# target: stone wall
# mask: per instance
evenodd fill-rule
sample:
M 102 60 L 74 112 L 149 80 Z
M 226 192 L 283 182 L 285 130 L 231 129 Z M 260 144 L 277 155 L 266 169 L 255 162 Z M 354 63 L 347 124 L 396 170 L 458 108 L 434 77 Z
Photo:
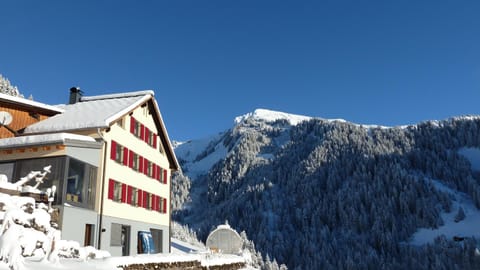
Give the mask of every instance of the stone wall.
M 203 266 L 200 261 L 195 260 L 195 261 L 170 262 L 160 263 L 133 264 L 129 265 L 119 266 L 118 267 L 124 270 L 237 270 L 245 267 L 245 263 L 233 263 L 229 264 L 217 265 Z

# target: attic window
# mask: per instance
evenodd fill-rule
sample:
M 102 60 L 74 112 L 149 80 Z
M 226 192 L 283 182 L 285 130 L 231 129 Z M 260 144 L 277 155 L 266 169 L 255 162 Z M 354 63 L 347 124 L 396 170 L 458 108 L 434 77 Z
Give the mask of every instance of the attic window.
M 117 125 L 121 127 L 121 128 L 125 128 L 124 119 L 125 118 L 122 118 L 117 121 Z

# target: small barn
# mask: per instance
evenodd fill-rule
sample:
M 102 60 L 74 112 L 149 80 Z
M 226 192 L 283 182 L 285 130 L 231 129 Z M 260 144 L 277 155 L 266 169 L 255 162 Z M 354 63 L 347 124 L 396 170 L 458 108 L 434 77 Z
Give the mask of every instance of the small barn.
M 215 252 L 220 252 L 226 254 L 236 254 L 241 252 L 242 244 L 242 240 L 239 234 L 227 224 L 217 226 L 217 228 L 210 233 L 206 241 L 206 246 L 211 250 Z

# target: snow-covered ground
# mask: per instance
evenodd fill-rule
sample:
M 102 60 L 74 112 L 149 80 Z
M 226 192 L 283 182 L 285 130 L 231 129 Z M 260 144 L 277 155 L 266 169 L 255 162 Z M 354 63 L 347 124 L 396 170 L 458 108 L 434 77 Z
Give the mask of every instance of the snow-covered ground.
M 453 237 L 472 237 L 480 238 L 480 211 L 474 204 L 470 197 L 466 194 L 452 189 L 435 180 L 431 180 L 437 189 L 451 194 L 455 199 L 452 206 L 452 211 L 449 213 L 442 213 L 441 217 L 444 221 L 444 225 L 436 229 L 421 228 L 412 236 L 410 244 L 421 245 L 433 242 L 434 238 L 443 235 L 449 239 L 453 239 Z M 462 148 L 458 152 L 467 158 L 471 164 L 472 170 L 480 170 L 480 149 L 476 148 Z M 465 218 L 459 222 L 455 222 L 455 217 L 457 214 L 460 207 L 463 208 L 465 214 Z

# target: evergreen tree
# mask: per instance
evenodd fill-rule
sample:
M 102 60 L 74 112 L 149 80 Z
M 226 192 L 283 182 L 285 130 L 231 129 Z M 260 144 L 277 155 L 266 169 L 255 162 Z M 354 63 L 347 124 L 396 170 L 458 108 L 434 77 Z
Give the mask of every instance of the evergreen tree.
M 0 74 L 0 93 L 1 93 L 17 97 L 23 97 L 23 95 L 21 94 L 16 86 L 12 86 L 9 80 Z

